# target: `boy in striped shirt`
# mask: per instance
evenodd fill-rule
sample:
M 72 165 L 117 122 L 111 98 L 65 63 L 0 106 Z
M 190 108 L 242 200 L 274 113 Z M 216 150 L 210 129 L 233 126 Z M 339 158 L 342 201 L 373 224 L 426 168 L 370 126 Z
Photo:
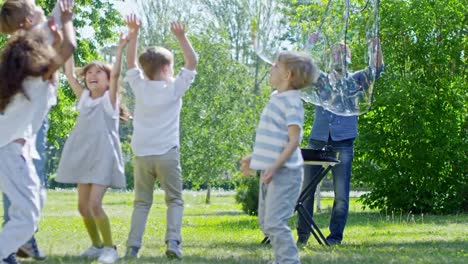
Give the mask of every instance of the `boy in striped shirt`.
M 263 112 L 256 133 L 255 145 L 252 154 L 241 160 L 243 175 L 250 175 L 250 170 L 261 170 L 258 217 L 260 227 L 265 235 L 269 236 L 275 255 L 275 259 L 269 263 L 294 264 L 300 263 L 298 251 L 288 224 L 288 220 L 293 214 L 296 203 L 300 193 L 303 177 L 303 161 L 299 146 L 301 141 L 304 118 L 304 109 L 299 90 L 308 86 L 317 80 L 320 73 L 317 67 L 307 55 L 288 51 L 280 53 L 271 70 L 270 82 L 275 90 Z

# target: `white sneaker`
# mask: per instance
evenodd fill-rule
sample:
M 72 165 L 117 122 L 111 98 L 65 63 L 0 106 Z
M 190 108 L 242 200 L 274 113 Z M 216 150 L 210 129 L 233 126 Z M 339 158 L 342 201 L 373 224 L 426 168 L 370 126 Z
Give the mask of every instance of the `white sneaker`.
M 95 246 L 92 246 L 90 247 L 80 254 L 81 257 L 91 258 L 94 259 L 99 257 L 103 251 L 103 248 L 99 248 Z
M 100 263 L 111 264 L 117 261 L 119 258 L 118 252 L 117 252 L 116 248 L 112 247 L 104 247 L 102 250 L 102 252 L 98 259 L 99 264 Z

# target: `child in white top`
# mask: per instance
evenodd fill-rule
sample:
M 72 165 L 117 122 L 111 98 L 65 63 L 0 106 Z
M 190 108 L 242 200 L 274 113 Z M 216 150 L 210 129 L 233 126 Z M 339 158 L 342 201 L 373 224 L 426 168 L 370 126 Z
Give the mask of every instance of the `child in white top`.
M 58 168 L 56 182 L 77 184 L 78 194 L 78 207 L 91 240 L 92 245 L 80 255 L 84 257 L 97 258 L 100 263 L 114 263 L 119 257 L 113 242 L 109 220 L 102 206 L 103 197 L 108 187 L 119 188 L 126 188 L 123 161 L 119 136 L 119 83 L 122 53 L 128 41 L 126 37 L 121 35 L 118 45 L 116 60 L 113 68 L 104 63 L 96 61 L 90 63 L 83 68 L 84 86 L 82 86 L 75 74 L 73 57 L 65 64 L 65 71 L 68 81 L 78 100 L 79 115 L 76 123 L 64 146 Z
M 136 156 L 134 162 L 134 176 L 135 196 L 131 227 L 127 243 L 127 257 L 136 257 L 142 244 L 142 239 L 149 211 L 152 205 L 155 180 L 158 178 L 165 192 L 167 211 L 167 227 L 165 241 L 167 245 L 166 255 L 171 258 L 182 258 L 180 247 L 183 210 L 182 189 L 182 180 L 180 164 L 179 141 L 179 127 L 182 98 L 195 77 L 195 69 L 197 62 L 197 57 L 185 34 L 185 28 L 181 23 L 171 22 L 171 30 L 178 40 L 184 55 L 185 65 L 177 76 L 173 78 L 173 54 L 163 47 L 149 48 L 138 57 L 142 69 L 138 68 L 136 63 L 137 51 L 137 41 L 140 24 L 134 15 L 130 15 L 126 20 L 129 30 L 129 46 L 127 52 L 128 71 L 125 78 L 129 83 L 135 95 L 135 109 L 133 123 L 134 128 L 132 140 L 132 148 Z
M 11 220 L 6 223 L 0 234 L 0 260 L 4 263 L 17 263 L 15 253 L 18 248 L 31 238 L 37 227 L 41 208 L 39 196 L 40 183 L 31 160 L 35 153 L 35 144 L 31 144 L 55 97 L 55 73 L 62 65 L 61 61 L 70 57 L 76 46 L 75 36 L 72 23 L 73 12 L 69 1 L 62 1 L 61 6 L 61 20 L 63 24 L 63 40 L 56 53 L 48 41 L 46 32 L 42 31 L 22 32 L 17 34 L 10 39 L 3 50 L 0 66 L 0 78 L 4 81 L 0 83 L 0 156 L 0 190 L 7 195 L 11 203 L 9 213 Z M 0 29 L 10 25 L 5 22 L 2 9 L 0 16 Z
M 258 216 L 260 227 L 265 235 L 269 236 L 276 259 L 268 263 L 295 264 L 300 264 L 298 251 L 288 224 L 288 219 L 292 216 L 301 188 L 303 176 L 303 161 L 299 146 L 301 140 L 304 117 L 304 110 L 299 90 L 313 83 L 319 76 L 318 68 L 306 55 L 293 52 L 281 52 L 271 70 L 270 84 L 276 89 L 262 113 L 256 133 L 255 143 L 252 155 L 248 156 L 242 160 L 242 170 L 244 175 L 250 175 L 250 169 L 261 170 L 261 175 Z
M 28 0 L 6 0 L 3 4 L 0 13 L 0 32 L 8 34 L 13 34 L 21 30 L 32 31 L 45 31 L 46 39 L 48 43 L 58 47 L 61 41 L 61 37 L 58 30 L 62 29 L 60 5 L 60 1 L 57 2 L 51 14 L 51 17 L 47 20 L 41 7 L 37 6 L 34 1 Z M 44 169 L 45 165 L 45 150 L 44 148 L 48 126 L 48 118 L 46 117 L 40 130 L 37 134 L 37 139 L 31 139 L 30 143 L 35 146 L 31 149 L 35 149 L 36 144 L 41 151 L 32 157 L 41 183 L 40 199 L 41 201 L 41 210 L 45 203 L 46 197 L 46 177 Z M 31 257 L 37 260 L 43 260 L 47 257 L 38 247 L 35 237 L 33 236 L 28 242 L 21 246 L 18 252 L 20 257 Z M 8 213 L 10 205 L 10 202 L 7 196 L 3 193 L 4 216 L 3 214 L 4 224 L 9 221 L 10 217 Z M 49 98 L 51 107 L 56 104 L 56 95 Z M 75 1 L 70 0 L 70 6 Z M 59 81 L 54 81 L 56 85 Z

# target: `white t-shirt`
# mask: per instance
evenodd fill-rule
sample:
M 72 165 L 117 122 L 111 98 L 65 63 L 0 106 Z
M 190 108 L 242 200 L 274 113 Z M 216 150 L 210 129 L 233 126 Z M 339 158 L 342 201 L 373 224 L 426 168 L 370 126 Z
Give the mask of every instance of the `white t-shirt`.
M 34 141 L 36 133 L 40 129 L 41 125 L 49 110 L 56 102 L 56 96 L 57 86 L 48 81 L 44 81 L 41 75 L 38 77 L 27 77 L 23 82 L 24 90 L 28 97 L 26 97 L 20 93 L 14 96 L 14 97 L 3 113 L 0 113 L 0 148 L 17 139 L 25 139 L 28 141 Z M 31 151 L 35 154 L 35 148 Z
M 196 72 L 182 68 L 180 72 L 172 82 L 160 81 L 154 81 L 145 79 L 142 71 L 138 68 L 132 68 L 127 71 L 125 79 L 131 86 L 136 99 L 133 123 L 134 128 L 131 145 L 134 152 L 137 156 L 162 155 L 171 149 L 179 146 L 179 137 L 180 133 L 179 128 L 182 99 L 181 99 L 194 79 Z

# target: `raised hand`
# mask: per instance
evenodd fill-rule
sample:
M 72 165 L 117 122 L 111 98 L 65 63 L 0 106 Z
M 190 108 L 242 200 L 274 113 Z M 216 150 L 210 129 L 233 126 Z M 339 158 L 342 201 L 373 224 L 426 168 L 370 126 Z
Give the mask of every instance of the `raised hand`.
M 135 14 L 131 14 L 126 17 L 125 22 L 126 23 L 128 28 L 129 28 L 129 32 L 130 34 L 138 32 L 141 26 L 141 22 L 137 17 Z
M 60 1 L 59 5 L 60 7 L 62 24 L 72 21 L 73 17 L 73 13 L 74 5 L 72 0 L 58 0 Z
M 170 27 L 171 31 L 177 38 L 181 38 L 184 37 L 186 32 L 185 25 L 180 22 L 171 22 Z
M 182 49 L 184 56 L 185 63 L 184 68 L 192 71 L 195 70 L 198 60 L 194 50 L 190 42 L 185 33 L 186 33 L 186 29 L 185 25 L 180 22 L 171 22 L 170 27 L 171 32 L 174 34 L 178 41 L 180 46 Z
M 124 47 L 128 44 L 129 40 L 128 35 L 124 35 L 123 33 L 120 33 L 120 35 L 118 43 L 118 48 L 121 49 L 126 48 Z
M 314 45 L 320 38 L 320 37 L 319 33 L 315 32 L 311 34 L 310 35 L 308 41 L 309 45 Z
M 137 66 L 137 53 L 138 37 L 138 33 L 141 26 L 141 22 L 140 21 L 135 14 L 130 14 L 125 18 L 125 22 L 129 30 L 128 35 L 127 61 L 127 65 L 129 69 L 136 68 Z
M 53 17 L 51 17 L 48 21 L 48 26 L 50 30 L 52 33 L 54 40 L 52 44 L 52 46 L 56 49 L 58 49 L 60 46 L 63 40 L 63 36 L 56 23 Z

